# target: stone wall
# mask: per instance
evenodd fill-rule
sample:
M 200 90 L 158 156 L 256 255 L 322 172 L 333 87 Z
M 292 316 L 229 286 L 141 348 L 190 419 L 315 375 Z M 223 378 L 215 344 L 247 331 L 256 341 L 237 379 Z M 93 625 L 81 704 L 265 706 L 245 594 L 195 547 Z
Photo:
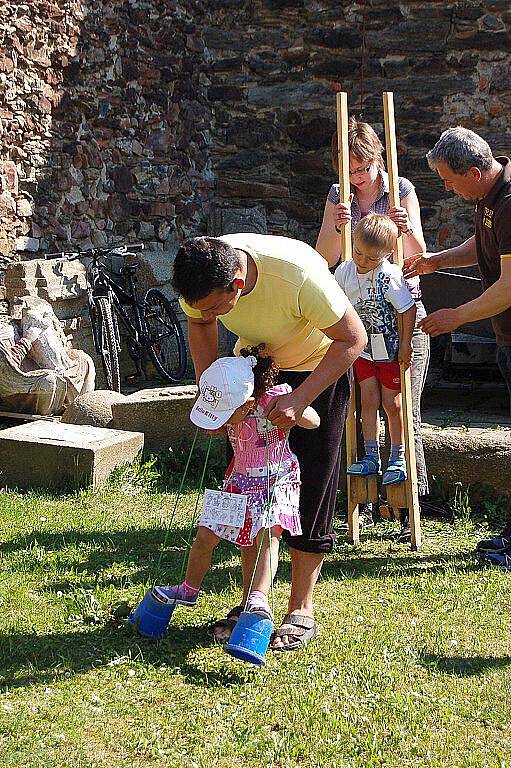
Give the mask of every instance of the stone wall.
M 335 126 L 334 91 L 347 89 L 353 113 L 360 112 L 381 131 L 381 91 L 395 91 L 401 172 L 416 182 L 431 247 L 456 242 L 470 230 L 471 207 L 445 193 L 428 169 L 423 156 L 445 126 L 460 122 L 485 135 L 497 153 L 509 151 L 511 128 L 507 117 L 511 100 L 511 12 L 508 0 L 414 0 L 404 3 L 391 0 L 360 0 L 356 2 L 289 0 L 203 0 L 68 0 L 34 0 L 26 4 L 5 0 L 0 15 L 0 253 L 30 254 L 71 244 L 81 248 L 124 240 L 144 240 L 152 250 L 175 250 L 176 243 L 191 233 L 215 229 L 225 207 L 252 208 L 269 230 L 315 241 L 325 195 L 332 180 L 327 143 Z
M 199 35 L 204 15 L 201 5 L 193 0 L 152 0 L 142 2 L 119 0 L 33 0 L 26 4 L 8 0 L 0 8 L 0 204 L 0 253 L 25 252 L 25 256 L 47 249 L 56 250 L 69 243 L 82 248 L 124 240 L 143 240 L 154 250 L 172 246 L 174 240 L 195 231 L 208 211 L 212 180 L 208 165 L 211 116 L 205 93 L 204 47 Z
M 508 117 L 511 100 L 511 7 L 508 0 L 453 2 L 439 0 L 342 2 L 294 0 L 256 0 L 248 6 L 228 2 L 215 16 L 215 25 L 204 29 L 204 38 L 211 57 L 209 98 L 214 118 L 212 158 L 216 184 L 216 199 L 220 205 L 259 205 L 267 216 L 269 231 L 297 236 L 314 243 L 320 223 L 325 196 L 334 178 L 330 163 L 329 142 L 335 123 L 334 91 L 348 90 L 351 111 L 372 123 L 383 137 L 381 92 L 394 91 L 401 173 L 413 179 L 422 205 L 428 244 L 432 248 L 456 243 L 470 233 L 472 213 L 470 206 L 445 192 L 428 168 L 425 156 L 444 128 L 460 123 L 484 135 L 497 153 L 511 153 L 511 124 Z
M 404 3 L 391 0 L 362 0 L 355 2 L 288 0 L 203 0 L 68 0 L 34 0 L 26 4 L 7 0 L 0 6 L 0 215 L 0 313 L 12 310 L 12 302 L 28 279 L 30 292 L 51 289 L 56 310 L 75 344 L 91 351 L 82 273 L 55 276 L 55 266 L 27 265 L 18 273 L 14 268 L 4 286 L 4 255 L 27 260 L 69 245 L 80 249 L 123 241 L 144 241 L 148 249 L 140 276 L 142 288 L 156 283 L 169 295 L 171 266 L 178 243 L 189 234 L 247 229 L 285 234 L 315 242 L 327 191 L 334 178 L 330 165 L 329 140 L 335 125 L 335 91 L 348 90 L 352 113 L 360 113 L 382 133 L 381 91 L 394 90 L 401 172 L 414 180 L 422 205 L 428 244 L 432 249 L 456 243 L 471 232 L 471 207 L 446 192 L 428 168 L 424 156 L 444 127 L 461 122 L 486 137 L 497 153 L 510 153 L 511 127 L 507 117 L 511 103 L 511 12 L 508 0 L 414 0 Z

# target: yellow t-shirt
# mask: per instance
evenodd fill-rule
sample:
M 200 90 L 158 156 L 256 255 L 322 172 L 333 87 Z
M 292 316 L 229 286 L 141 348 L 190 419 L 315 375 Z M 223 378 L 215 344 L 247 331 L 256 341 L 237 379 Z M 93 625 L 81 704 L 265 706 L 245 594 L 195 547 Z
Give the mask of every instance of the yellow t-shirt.
M 224 326 L 239 337 L 235 347 L 236 354 L 244 347 L 265 343 L 269 352 L 279 367 L 285 370 L 310 371 L 316 367 L 332 342 L 319 328 L 328 329 L 344 316 L 348 302 L 346 296 L 328 269 L 327 263 L 314 249 L 303 242 L 280 236 L 249 234 L 232 234 L 219 238 L 234 248 L 246 251 L 253 259 L 257 269 L 257 281 L 251 292 L 240 298 L 232 310 L 218 318 Z M 201 314 L 180 299 L 183 311 L 192 318 L 200 318 Z

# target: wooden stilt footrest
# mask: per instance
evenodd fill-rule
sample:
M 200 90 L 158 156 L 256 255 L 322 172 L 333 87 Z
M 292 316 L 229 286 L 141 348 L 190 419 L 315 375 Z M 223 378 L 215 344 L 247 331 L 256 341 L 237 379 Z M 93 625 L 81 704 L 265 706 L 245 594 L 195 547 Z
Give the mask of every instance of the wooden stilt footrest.
M 408 507 L 406 488 L 406 481 L 385 486 L 388 504 L 394 510 L 395 514 L 399 509 Z
M 376 503 L 378 500 L 378 479 L 377 475 L 361 476 L 351 475 L 349 486 L 350 500 L 354 503 L 361 504 Z

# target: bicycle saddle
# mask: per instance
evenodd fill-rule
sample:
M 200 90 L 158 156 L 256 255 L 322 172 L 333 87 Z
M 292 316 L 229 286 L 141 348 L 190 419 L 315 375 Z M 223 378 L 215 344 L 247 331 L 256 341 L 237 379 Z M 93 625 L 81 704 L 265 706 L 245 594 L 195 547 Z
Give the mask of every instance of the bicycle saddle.
M 120 273 L 123 274 L 134 274 L 140 267 L 140 263 L 136 262 L 131 264 L 125 264 L 122 268 L 121 266 Z

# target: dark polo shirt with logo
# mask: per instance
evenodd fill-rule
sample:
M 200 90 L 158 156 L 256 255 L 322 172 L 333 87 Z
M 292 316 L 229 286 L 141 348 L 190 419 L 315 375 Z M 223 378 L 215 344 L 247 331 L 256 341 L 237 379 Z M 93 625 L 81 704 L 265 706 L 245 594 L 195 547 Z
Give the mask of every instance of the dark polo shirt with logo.
M 480 269 L 483 289 L 485 290 L 498 281 L 501 275 L 501 258 L 511 258 L 511 160 L 506 157 L 496 157 L 503 167 L 502 173 L 488 194 L 475 205 L 475 232 L 478 264 Z M 491 319 L 496 336 L 498 346 L 511 346 L 511 307 Z M 511 294 L 509 298 L 511 306 Z

